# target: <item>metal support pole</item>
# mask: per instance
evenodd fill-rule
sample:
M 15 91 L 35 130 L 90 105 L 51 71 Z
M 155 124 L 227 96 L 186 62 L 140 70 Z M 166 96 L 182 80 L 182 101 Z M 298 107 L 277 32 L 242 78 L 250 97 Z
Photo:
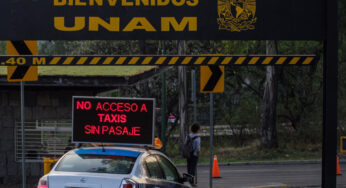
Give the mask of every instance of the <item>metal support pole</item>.
M 213 141 L 214 127 L 213 120 L 214 122 L 213 117 L 213 93 L 210 93 L 210 161 L 209 182 L 210 185 L 209 188 L 212 188 L 213 186 L 212 172 L 213 164 Z
M 192 93 L 191 97 L 192 95 L 193 107 L 193 122 L 197 122 L 197 109 L 196 104 L 197 106 L 196 101 L 196 78 L 195 71 L 196 73 L 195 69 L 192 69 L 191 72 L 191 81 Z
M 336 165 L 337 143 L 337 97 L 338 75 L 338 35 L 337 22 L 338 18 L 337 11 L 337 0 L 326 0 L 325 2 L 326 12 L 325 10 L 326 15 L 325 30 L 326 35 L 324 43 L 323 75 L 323 138 L 322 161 L 322 188 L 336 188 Z
M 165 72 L 162 72 L 161 75 L 162 84 L 161 93 L 162 93 L 161 100 L 162 100 L 161 105 L 161 138 L 163 144 L 162 151 L 165 152 L 166 146 L 165 148 L 166 144 L 165 134 L 166 126 L 166 89 L 165 76 Z
M 166 141 L 165 137 L 166 125 L 166 81 L 165 72 L 162 72 L 161 75 L 161 80 L 162 84 L 161 93 L 162 94 L 161 99 L 162 100 L 161 105 L 161 140 L 163 145 L 162 150 L 164 153 L 166 149 Z M 166 54 L 165 53 L 165 41 L 162 41 L 162 55 Z
M 25 108 L 24 101 L 24 82 L 22 81 L 20 82 L 21 98 L 21 133 L 22 139 L 21 143 L 22 145 L 22 187 L 25 188 L 26 186 L 26 181 L 25 164 L 25 140 L 24 117 L 24 106 Z

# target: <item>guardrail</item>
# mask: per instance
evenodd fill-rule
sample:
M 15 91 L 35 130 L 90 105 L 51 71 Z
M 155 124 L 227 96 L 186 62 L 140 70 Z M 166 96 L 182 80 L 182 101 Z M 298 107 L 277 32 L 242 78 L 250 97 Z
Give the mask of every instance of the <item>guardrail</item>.
M 34 122 L 24 122 L 25 128 L 25 162 L 42 162 L 45 157 L 55 158 L 59 157 L 65 153 L 69 146 L 71 147 L 72 143 L 70 141 L 72 134 L 72 127 L 71 122 L 55 121 L 38 121 Z M 15 161 L 20 162 L 23 157 L 22 151 L 21 122 L 15 122 Z

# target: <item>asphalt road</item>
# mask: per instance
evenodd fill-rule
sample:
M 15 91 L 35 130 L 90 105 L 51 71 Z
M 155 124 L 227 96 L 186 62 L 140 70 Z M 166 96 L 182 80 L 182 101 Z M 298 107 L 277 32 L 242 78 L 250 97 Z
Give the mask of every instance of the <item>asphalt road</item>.
M 275 165 L 247 165 L 243 165 L 219 166 L 220 170 L 221 178 L 213 178 L 213 188 L 252 188 L 275 187 L 321 187 L 321 164 L 297 164 Z M 209 166 L 198 166 L 198 188 L 209 188 Z M 346 187 L 346 164 L 340 164 L 340 168 L 343 175 L 337 175 L 337 187 Z M 186 172 L 186 167 L 178 167 L 181 172 Z

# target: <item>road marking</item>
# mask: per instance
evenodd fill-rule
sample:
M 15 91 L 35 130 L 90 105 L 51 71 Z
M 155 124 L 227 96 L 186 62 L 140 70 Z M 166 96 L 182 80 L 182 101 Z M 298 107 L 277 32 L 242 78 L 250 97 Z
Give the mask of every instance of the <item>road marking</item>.
M 288 185 L 280 183 L 269 183 L 269 185 L 259 186 L 254 186 L 250 188 L 287 188 L 288 186 Z

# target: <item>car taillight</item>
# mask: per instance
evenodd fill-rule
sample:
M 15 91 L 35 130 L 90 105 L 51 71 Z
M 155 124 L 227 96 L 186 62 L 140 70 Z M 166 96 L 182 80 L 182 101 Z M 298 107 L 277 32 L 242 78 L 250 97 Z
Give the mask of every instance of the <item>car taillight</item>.
M 38 188 L 49 188 L 48 185 L 48 181 L 47 176 L 43 176 L 39 181 Z
M 120 185 L 120 188 L 136 188 L 137 187 L 135 181 L 131 179 L 123 179 Z

